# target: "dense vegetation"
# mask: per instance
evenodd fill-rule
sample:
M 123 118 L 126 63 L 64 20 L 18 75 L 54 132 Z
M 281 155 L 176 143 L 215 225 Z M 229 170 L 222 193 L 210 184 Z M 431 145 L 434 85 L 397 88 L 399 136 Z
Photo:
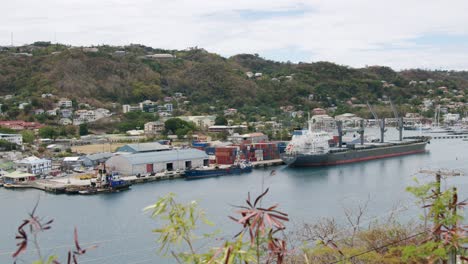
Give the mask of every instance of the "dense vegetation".
M 127 103 L 136 103 L 144 99 L 159 100 L 176 92 L 182 92 L 191 103 L 183 109 L 195 114 L 210 113 L 215 109 L 219 111 L 231 107 L 239 109 L 240 113 L 270 116 L 279 115 L 279 106 L 294 105 L 299 110 L 309 110 L 315 107 L 340 106 L 342 111 L 348 110 L 345 103 L 354 97 L 353 103 L 375 102 L 384 96 L 389 96 L 399 104 L 419 100 L 431 89 L 441 86 L 462 90 L 468 88 L 468 72 L 416 70 L 408 70 L 397 72 L 387 67 L 374 66 L 358 69 L 326 62 L 301 63 L 297 64 L 276 62 L 264 59 L 256 55 L 242 54 L 227 58 L 197 48 L 180 51 L 176 50 L 160 50 L 138 45 L 122 47 L 99 46 L 97 52 L 88 52 L 80 48 L 71 48 L 61 45 L 40 42 L 29 46 L 5 49 L 0 54 L 0 95 L 13 94 L 25 98 L 34 98 L 32 106 L 41 106 L 49 102 L 40 98 L 41 93 L 52 93 L 59 96 L 64 96 L 96 106 L 107 106 L 110 102 Z M 147 59 L 144 54 L 167 53 L 175 55 L 175 59 Z M 14 52 L 31 52 L 33 56 L 13 56 Z M 247 77 L 246 72 L 262 73 L 262 76 Z M 125 51 L 125 55 L 116 55 L 115 51 Z M 412 80 L 419 82 L 410 86 Z

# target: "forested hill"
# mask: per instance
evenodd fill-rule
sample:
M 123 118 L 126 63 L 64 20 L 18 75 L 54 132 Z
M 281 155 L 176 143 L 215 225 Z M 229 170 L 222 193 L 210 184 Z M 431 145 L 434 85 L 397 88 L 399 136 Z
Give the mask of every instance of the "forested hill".
M 72 48 L 62 45 L 56 45 L 45 42 L 38 42 L 29 46 L 10 48 L 0 48 L 0 95 L 13 94 L 24 97 L 39 97 L 43 93 L 48 93 L 94 104 L 114 102 L 123 103 L 135 103 L 145 99 L 156 101 L 180 91 L 201 112 L 211 106 L 240 108 L 259 107 L 277 108 L 286 105 L 299 105 L 306 107 L 341 105 L 352 98 L 355 104 L 367 101 L 376 101 L 383 96 L 388 96 L 398 103 L 404 103 L 411 99 L 422 98 L 430 90 L 444 85 L 450 89 L 464 90 L 468 88 L 468 72 L 415 70 L 395 71 L 387 67 L 374 66 L 358 69 L 327 62 L 299 63 L 282 63 L 266 60 L 256 55 L 243 54 L 225 58 L 202 49 L 174 50 L 161 50 L 139 45 L 134 45 L 123 47 L 99 46 L 95 49 L 85 48 Z M 144 56 L 153 54 L 173 54 L 175 58 L 149 58 Z M 250 71 L 254 76 L 249 77 Z

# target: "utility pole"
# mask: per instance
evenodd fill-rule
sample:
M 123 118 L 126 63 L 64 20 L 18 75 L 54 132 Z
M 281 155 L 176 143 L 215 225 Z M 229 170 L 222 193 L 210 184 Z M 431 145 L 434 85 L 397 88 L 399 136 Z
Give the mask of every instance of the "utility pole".
M 441 180 L 442 176 L 459 176 L 463 175 L 459 172 L 453 171 L 448 171 L 444 172 L 440 170 L 421 170 L 420 173 L 435 175 L 436 181 L 436 188 L 434 192 L 435 197 L 440 197 L 441 193 L 442 195 L 441 188 Z M 448 259 L 447 264 L 456 264 L 457 253 L 457 249 L 451 249 L 448 253 Z M 439 226 L 441 221 L 439 213 L 434 213 L 434 226 Z M 452 208 L 448 208 L 452 210 L 452 215 L 456 215 L 457 211 L 456 207 L 458 206 L 455 204 Z M 434 237 L 434 240 L 437 242 L 441 241 L 441 234 L 439 234 Z M 457 188 L 453 186 L 453 191 L 455 198 L 457 195 Z M 445 261 L 441 262 L 445 264 Z

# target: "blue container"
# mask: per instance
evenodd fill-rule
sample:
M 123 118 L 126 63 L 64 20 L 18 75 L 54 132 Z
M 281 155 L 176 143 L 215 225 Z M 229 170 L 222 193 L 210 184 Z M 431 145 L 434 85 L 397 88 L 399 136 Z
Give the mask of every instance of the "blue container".
M 215 155 L 216 151 L 216 148 L 214 147 L 206 147 L 205 150 L 206 154 L 209 155 Z
M 204 142 L 192 142 L 192 146 L 195 147 L 200 147 L 204 148 L 210 145 L 208 144 L 210 143 Z

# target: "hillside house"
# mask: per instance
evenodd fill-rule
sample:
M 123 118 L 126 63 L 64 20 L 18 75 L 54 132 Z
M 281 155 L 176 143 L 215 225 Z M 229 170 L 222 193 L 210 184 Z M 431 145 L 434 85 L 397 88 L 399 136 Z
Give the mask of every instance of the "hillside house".
M 164 131 L 165 127 L 164 123 L 159 121 L 155 121 L 153 122 L 149 122 L 145 123 L 144 128 L 144 133 L 150 135 L 160 135 Z

